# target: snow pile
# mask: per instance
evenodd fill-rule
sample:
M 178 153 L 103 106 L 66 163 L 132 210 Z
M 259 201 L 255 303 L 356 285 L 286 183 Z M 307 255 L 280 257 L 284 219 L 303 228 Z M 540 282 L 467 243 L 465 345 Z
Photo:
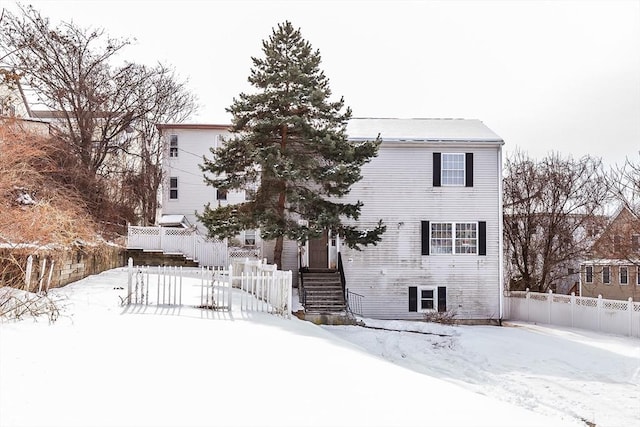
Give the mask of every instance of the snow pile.
M 119 306 L 126 291 L 126 269 L 114 269 L 51 292 L 68 298 L 67 308 L 56 323 L 15 322 L 0 324 L 0 426 L 15 426 L 381 426 L 495 426 L 586 425 L 581 419 L 594 420 L 599 426 L 631 424 L 637 420 L 637 403 L 638 377 L 629 376 L 633 363 L 638 368 L 637 340 L 602 335 L 590 336 L 546 328 L 450 327 L 414 322 L 385 322 L 363 319 L 369 327 L 416 331 L 396 332 L 358 327 L 321 327 L 294 318 L 288 319 L 260 313 L 218 312 L 187 307 Z M 184 279 L 184 289 L 198 290 L 199 279 Z M 570 395 L 569 402 L 549 402 Z M 539 395 L 547 384 L 548 398 Z M 565 383 L 567 394 L 556 392 Z M 605 414 L 599 412 L 604 405 L 610 405 Z M 591 414 L 581 411 L 593 407 Z M 587 366 L 597 360 L 597 366 Z

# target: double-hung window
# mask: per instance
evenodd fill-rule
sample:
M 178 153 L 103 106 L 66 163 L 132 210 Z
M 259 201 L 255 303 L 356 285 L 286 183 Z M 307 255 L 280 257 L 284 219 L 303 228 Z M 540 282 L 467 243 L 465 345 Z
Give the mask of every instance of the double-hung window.
M 585 269 L 585 282 L 588 283 L 593 283 L 593 266 L 586 266 Z
M 255 229 L 253 230 L 245 230 L 243 234 L 244 234 L 244 245 L 251 246 L 255 246 L 256 244 L 256 231 Z
M 487 221 L 469 222 L 441 222 L 421 221 L 421 255 L 458 254 L 467 254 L 487 256 Z
M 173 200 L 177 200 L 178 198 L 178 178 L 176 177 L 170 177 L 169 194 L 169 199 Z
M 433 152 L 433 187 L 454 186 L 474 187 L 474 181 L 473 170 L 474 158 L 473 153 L 447 153 Z
M 442 176 L 442 186 L 465 186 L 465 153 L 442 153 L 442 168 L 441 172 Z
M 227 200 L 227 190 L 218 188 L 217 190 L 216 188 L 216 196 L 217 200 Z
M 478 254 L 478 233 L 477 229 L 478 223 L 449 223 L 431 222 L 431 240 L 430 245 L 432 254 Z
M 603 266 L 602 271 L 602 282 L 605 284 L 609 284 L 611 283 L 610 276 L 611 271 L 610 270 L 610 266 Z
M 178 135 L 172 134 L 170 136 L 169 157 L 178 157 Z
M 628 268 L 625 266 L 620 266 L 619 269 L 619 283 L 622 285 L 627 285 L 628 283 Z
M 447 309 L 447 295 L 445 286 L 410 286 L 408 290 L 409 298 L 408 312 L 427 312 L 432 311 L 445 312 Z

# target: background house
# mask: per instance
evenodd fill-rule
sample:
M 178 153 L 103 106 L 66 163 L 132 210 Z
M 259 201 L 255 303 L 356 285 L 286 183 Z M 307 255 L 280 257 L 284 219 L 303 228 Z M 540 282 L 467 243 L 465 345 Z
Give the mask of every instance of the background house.
M 635 301 L 640 301 L 640 218 L 627 207 L 622 207 L 593 245 L 588 259 L 581 264 L 580 273 L 580 285 L 579 292 L 581 296 L 594 297 L 601 296 L 606 299 L 617 299 L 624 300 L 631 298 Z

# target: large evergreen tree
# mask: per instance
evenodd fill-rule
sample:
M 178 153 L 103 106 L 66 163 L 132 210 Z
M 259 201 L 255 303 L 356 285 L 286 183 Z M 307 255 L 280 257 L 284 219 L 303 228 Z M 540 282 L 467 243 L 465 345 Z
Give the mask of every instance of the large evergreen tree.
M 201 166 L 208 184 L 223 190 L 245 190 L 247 197 L 244 203 L 213 208 L 208 204 L 199 218 L 208 229 L 211 236 L 232 237 L 243 230 L 259 228 L 263 239 L 275 240 L 274 263 L 281 265 L 284 237 L 301 241 L 320 236 L 325 229 L 340 235 L 351 248 L 378 243 L 385 228 L 381 221 L 373 230 L 361 231 L 351 224 L 343 224 L 344 219 L 358 220 L 362 203 L 340 203 L 340 198 L 348 193 L 351 185 L 361 179 L 360 168 L 378 154 L 379 141 L 352 142 L 347 139 L 346 125 L 352 113 L 349 108 L 344 109 L 344 99 L 332 103 L 328 79 L 320 69 L 321 57 L 292 25 L 288 20 L 274 28 L 271 37 L 263 42 L 264 58 L 254 58 L 249 81 L 256 89 L 252 94 L 241 93 L 227 110 L 232 114 L 232 137 L 217 149 L 211 149 L 213 157 Z

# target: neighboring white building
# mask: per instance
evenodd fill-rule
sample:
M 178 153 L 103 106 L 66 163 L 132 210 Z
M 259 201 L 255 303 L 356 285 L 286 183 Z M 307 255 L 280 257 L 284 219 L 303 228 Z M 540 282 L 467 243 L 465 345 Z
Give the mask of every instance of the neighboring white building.
M 207 230 L 197 221 L 196 212 L 201 213 L 208 202 L 212 207 L 238 203 L 245 200 L 244 192 L 229 192 L 228 194 L 206 184 L 200 166 L 203 162 L 203 155 L 210 159 L 212 155 L 209 149 L 218 147 L 224 137 L 228 137 L 230 125 L 206 124 L 158 124 L 166 145 L 163 166 L 165 174 L 165 180 L 160 198 L 161 207 L 158 223 L 163 224 L 169 220 L 180 225 L 189 224 L 197 227 L 200 233 L 206 234 Z M 250 245 L 256 245 L 256 232 L 250 230 L 242 234 L 240 243 Z M 184 216 L 184 219 L 176 220 L 176 216 Z
M 359 200 L 364 203 L 358 223 L 361 228 L 374 227 L 380 218 L 388 226 L 381 242 L 358 251 L 350 249 L 333 235 L 305 243 L 302 255 L 304 267 L 337 267 L 338 251 L 343 263 L 347 289 L 362 296 L 362 315 L 367 317 L 397 319 L 422 319 L 427 312 L 446 311 L 455 313 L 457 319 L 485 321 L 500 319 L 502 314 L 502 150 L 503 140 L 478 120 L 452 119 L 351 119 L 346 131 L 352 140 L 371 140 L 380 135 L 382 142 L 378 156 L 362 168 L 363 179 L 355 184 L 345 201 L 352 202 Z M 178 125 L 159 125 L 168 145 L 165 169 L 168 178 L 163 193 L 161 215 L 183 215 L 192 225 L 197 223 L 195 211 L 201 212 L 207 202 L 223 204 L 244 201 L 244 193 L 227 194 L 223 200 L 215 189 L 205 184 L 199 167 L 203 155 L 210 157 L 209 147 L 215 147 L 228 132 L 229 125 Z M 287 242 L 283 256 L 283 269 L 298 270 L 298 248 L 296 242 Z M 264 254 L 268 259 L 271 246 L 265 241 Z

